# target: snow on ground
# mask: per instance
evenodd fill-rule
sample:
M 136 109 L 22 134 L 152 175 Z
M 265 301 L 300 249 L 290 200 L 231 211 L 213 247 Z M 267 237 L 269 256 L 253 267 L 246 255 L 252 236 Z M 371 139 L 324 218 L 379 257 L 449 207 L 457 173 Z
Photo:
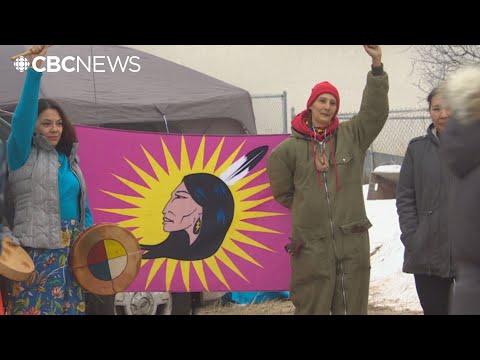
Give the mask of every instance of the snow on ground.
M 400 240 L 400 231 L 396 209 L 395 200 L 370 200 L 366 201 L 366 205 L 367 215 L 373 226 L 370 230 L 371 264 L 370 298 L 369 303 L 376 306 L 386 306 L 400 311 L 405 310 L 422 311 L 417 295 L 413 275 L 403 273 L 402 268 L 404 252 L 404 247 Z M 368 185 L 364 185 L 364 196 L 367 197 Z
M 374 172 L 387 173 L 399 173 L 401 168 L 401 165 L 383 165 L 375 168 Z

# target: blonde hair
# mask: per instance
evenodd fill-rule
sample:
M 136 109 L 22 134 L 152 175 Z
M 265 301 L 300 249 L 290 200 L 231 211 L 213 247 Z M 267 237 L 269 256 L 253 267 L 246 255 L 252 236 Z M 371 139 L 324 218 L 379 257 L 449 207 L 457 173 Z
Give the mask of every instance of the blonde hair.
M 449 105 L 453 115 L 461 124 L 468 125 L 476 122 L 480 122 L 480 66 L 476 65 L 467 65 L 460 68 L 448 77 L 446 82 L 442 88 L 442 92 L 445 99 Z

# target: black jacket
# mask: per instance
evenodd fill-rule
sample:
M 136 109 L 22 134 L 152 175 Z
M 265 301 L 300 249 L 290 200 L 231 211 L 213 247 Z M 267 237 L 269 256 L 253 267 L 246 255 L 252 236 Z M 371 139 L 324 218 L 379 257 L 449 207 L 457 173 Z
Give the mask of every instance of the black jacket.
M 455 276 L 455 267 L 452 260 L 451 243 L 447 232 L 448 210 L 448 196 L 449 186 L 452 177 L 440 155 L 440 142 L 433 132 L 433 124 L 427 129 L 427 135 L 413 139 L 408 146 L 401 169 L 397 191 L 396 202 L 401 231 L 401 240 L 405 247 L 403 271 L 408 273 L 432 275 L 448 278 Z

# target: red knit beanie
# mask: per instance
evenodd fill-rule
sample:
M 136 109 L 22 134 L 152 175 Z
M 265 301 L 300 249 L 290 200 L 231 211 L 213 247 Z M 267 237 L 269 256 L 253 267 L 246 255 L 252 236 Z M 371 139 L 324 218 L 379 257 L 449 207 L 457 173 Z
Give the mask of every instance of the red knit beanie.
M 311 94 L 307 102 L 307 109 L 311 108 L 310 107 L 316 100 L 320 95 L 324 93 L 328 93 L 334 96 L 337 102 L 337 107 L 336 112 L 334 116 L 338 113 L 340 105 L 340 99 L 339 94 L 337 88 L 333 86 L 333 85 L 326 81 L 324 81 L 314 86 L 312 90 Z

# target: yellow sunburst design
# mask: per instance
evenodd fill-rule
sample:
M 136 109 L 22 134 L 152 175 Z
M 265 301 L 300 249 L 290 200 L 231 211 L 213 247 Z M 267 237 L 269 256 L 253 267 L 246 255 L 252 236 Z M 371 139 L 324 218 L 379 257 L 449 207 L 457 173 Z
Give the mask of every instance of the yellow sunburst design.
M 224 162 L 217 167 L 218 159 L 224 145 L 225 137 L 221 141 L 204 167 L 205 136 L 201 141 L 193 165 L 190 161 L 184 137 L 182 135 L 180 166 L 176 163 L 163 139 L 161 139 L 167 170 L 163 169 L 150 153 L 142 146 L 143 151 L 155 175 L 153 177 L 130 161 L 125 159 L 132 168 L 143 180 L 148 187 L 135 183 L 117 175 L 113 174 L 117 179 L 140 195 L 136 197 L 102 190 L 104 193 L 135 206 L 131 208 L 113 209 L 97 209 L 101 211 L 132 217 L 130 219 L 119 222 L 118 225 L 128 228 L 133 228 L 132 232 L 139 239 L 142 245 L 155 245 L 167 238 L 168 234 L 161 225 L 163 216 L 162 210 L 169 200 L 173 191 L 181 182 L 186 175 L 197 173 L 205 173 L 212 174 L 218 177 L 234 162 L 245 143 L 240 144 Z M 270 196 L 257 200 L 246 200 L 254 195 L 269 187 L 269 182 L 253 187 L 245 188 L 248 184 L 266 171 L 265 167 L 249 175 L 229 187 L 234 199 L 234 211 L 233 220 L 222 244 L 215 254 L 205 259 L 192 261 L 165 258 L 142 260 L 142 266 L 148 263 L 153 262 L 147 278 L 146 289 L 148 287 L 159 270 L 165 263 L 166 283 L 166 288 L 168 292 L 175 272 L 179 266 L 186 290 L 190 292 L 190 282 L 191 272 L 195 272 L 206 291 L 210 290 L 205 273 L 205 266 L 209 268 L 218 279 L 227 289 L 231 290 L 230 286 L 218 264 L 218 260 L 245 281 L 250 282 L 237 266 L 227 252 L 232 253 L 259 267 L 264 267 L 237 244 L 245 244 L 268 251 L 273 252 L 273 250 L 259 242 L 245 235 L 242 231 L 281 234 L 275 230 L 245 222 L 249 219 L 286 215 L 282 213 L 252 211 L 248 211 L 274 198 Z

